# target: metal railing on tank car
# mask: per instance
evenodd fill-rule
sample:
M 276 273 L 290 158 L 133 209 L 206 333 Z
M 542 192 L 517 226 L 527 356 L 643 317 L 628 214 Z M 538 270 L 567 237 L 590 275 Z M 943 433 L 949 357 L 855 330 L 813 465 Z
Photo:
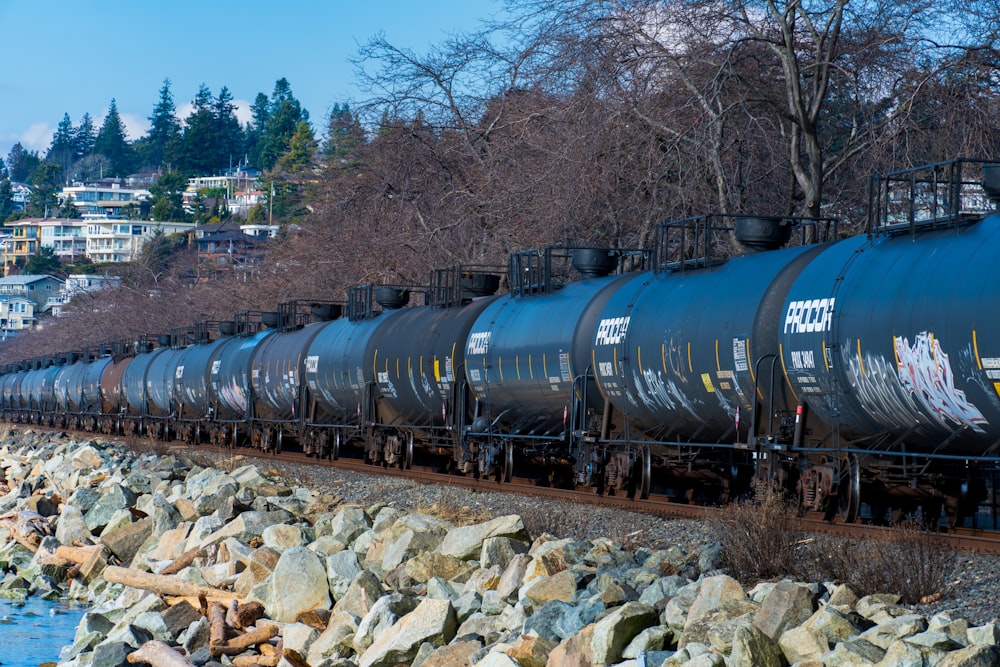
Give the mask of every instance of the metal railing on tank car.
M 788 245 L 810 245 L 835 240 L 839 233 L 839 220 L 831 217 L 781 216 L 712 213 L 658 224 L 655 231 L 652 259 L 654 272 L 679 271 L 716 266 L 736 255 L 779 248 Z
M 882 175 L 873 175 L 870 182 L 867 233 L 871 236 L 905 233 L 916 234 L 917 230 L 954 228 L 973 223 L 994 212 L 1000 207 L 1000 162 L 984 159 L 959 158 L 948 161 L 923 165 Z

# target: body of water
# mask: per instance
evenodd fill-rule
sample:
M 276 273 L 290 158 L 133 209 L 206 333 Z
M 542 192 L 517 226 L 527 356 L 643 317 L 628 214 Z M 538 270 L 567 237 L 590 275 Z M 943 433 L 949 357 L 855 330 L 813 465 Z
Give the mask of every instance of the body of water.
M 22 606 L 0 598 L 0 667 L 36 667 L 41 663 L 58 661 L 61 647 L 72 643 L 78 623 L 85 612 L 84 608 L 62 602 L 52 602 L 36 598 L 29 598 Z

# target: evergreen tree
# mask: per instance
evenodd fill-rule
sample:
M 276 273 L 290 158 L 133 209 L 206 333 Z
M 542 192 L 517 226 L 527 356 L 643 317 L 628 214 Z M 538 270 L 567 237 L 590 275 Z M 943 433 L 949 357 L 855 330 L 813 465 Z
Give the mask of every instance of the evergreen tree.
M 269 114 L 265 125 L 259 165 L 262 169 L 271 169 L 288 149 L 292 138 L 300 122 L 308 122 L 309 118 L 308 113 L 294 97 L 287 79 L 283 78 L 276 82 L 269 106 Z
M 109 159 L 111 175 L 119 177 L 125 176 L 132 170 L 132 149 L 126 139 L 125 128 L 117 110 L 116 101 L 112 99 L 106 116 L 94 144 L 93 152 L 103 155 Z
M 40 246 L 37 253 L 29 257 L 25 265 L 25 273 L 31 275 L 39 275 L 62 274 L 62 265 L 52 246 Z
M 173 221 L 182 221 L 186 219 L 182 201 L 182 194 L 187 186 L 187 179 L 182 172 L 174 170 L 165 173 L 160 176 L 150 189 L 153 199 L 151 214 L 153 219 L 160 222 Z
M 41 161 L 30 176 L 28 180 L 33 188 L 28 202 L 27 211 L 32 217 L 47 217 L 51 213 L 55 213 L 58 208 L 57 187 L 61 180 L 62 168 L 58 165 L 48 161 Z
M 92 154 L 97 134 L 91 117 L 89 113 L 85 113 L 76 127 L 74 131 L 74 142 L 76 159 L 82 159 Z
M 265 130 L 270 112 L 270 103 L 266 94 L 258 93 L 251 107 L 252 119 L 247 129 L 246 148 L 247 155 L 250 165 L 261 166 L 261 152 L 263 148 L 263 139 Z
M 0 181 L 0 221 L 6 220 L 14 211 L 13 192 L 10 180 L 6 178 Z
M 3 158 L 0 156 L 0 178 L 6 178 L 8 177 L 6 164 Z
M 40 160 L 36 152 L 24 149 L 20 142 L 16 142 L 7 156 L 7 167 L 10 180 L 14 182 L 24 182 L 28 180 L 32 172 L 38 167 Z
M 327 128 L 327 137 L 323 147 L 323 154 L 335 162 L 344 163 L 353 162 L 358 148 L 364 143 L 365 139 L 364 131 L 361 126 L 359 120 L 355 117 L 346 103 L 342 107 L 339 103 L 334 105 L 329 117 Z
M 73 195 L 69 195 L 61 201 L 57 216 L 57 217 L 70 219 L 79 217 L 78 209 L 75 205 Z
M 215 140 L 215 128 L 212 96 L 209 88 L 202 83 L 192 103 L 194 108 L 185 120 L 185 128 L 177 162 L 180 170 L 189 174 L 209 174 L 217 158 L 214 153 Z
M 297 124 L 296 130 L 289 143 L 289 150 L 278 160 L 278 166 L 283 170 L 289 173 L 298 173 L 307 169 L 312 165 L 317 148 L 317 144 L 311 127 L 308 122 L 302 121 Z
M 213 113 L 215 128 L 214 150 L 216 163 L 215 168 L 220 170 L 230 167 L 234 162 L 239 163 L 242 158 L 242 151 L 244 143 L 244 136 L 242 128 L 235 114 L 235 107 L 232 96 L 227 87 L 223 86 L 213 104 Z
M 146 138 L 145 147 L 144 164 L 153 167 L 160 167 L 172 162 L 178 149 L 181 136 L 181 127 L 176 115 L 176 110 L 170 88 L 170 79 L 165 79 L 159 94 L 159 99 L 149 118 L 151 126 Z
M 68 113 L 65 113 L 54 134 L 49 148 L 46 155 L 46 160 L 57 164 L 61 167 L 64 178 L 68 181 L 71 167 L 76 158 L 75 149 L 74 129 Z

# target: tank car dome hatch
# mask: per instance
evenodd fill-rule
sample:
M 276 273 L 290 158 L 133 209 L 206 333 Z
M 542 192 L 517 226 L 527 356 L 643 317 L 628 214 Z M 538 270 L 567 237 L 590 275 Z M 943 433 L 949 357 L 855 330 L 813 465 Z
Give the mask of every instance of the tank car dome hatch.
M 326 303 L 316 303 L 310 305 L 310 313 L 314 322 L 321 322 L 332 321 L 340 318 L 343 313 L 343 308 L 342 304 Z
M 220 321 L 218 327 L 221 336 L 233 336 L 236 332 L 236 323 L 233 321 Z
M 277 328 L 279 321 L 279 314 L 275 311 L 265 311 L 260 314 L 261 323 L 268 328 Z
M 160 334 L 156 336 L 157 344 L 161 347 L 169 347 L 171 343 L 171 336 L 168 334 Z
M 409 303 L 410 295 L 410 290 L 388 287 L 380 287 L 375 289 L 374 294 L 375 301 L 381 306 L 386 309 L 399 309 L 404 307 Z
M 991 164 L 983 164 L 982 168 L 983 178 L 982 186 L 988 198 L 996 205 L 1000 205 L 1000 163 L 993 163 Z
M 461 288 L 463 296 L 467 298 L 473 298 L 493 295 L 498 291 L 501 279 L 499 275 L 491 273 L 479 272 L 463 272 L 461 276 Z
M 575 248 L 572 252 L 572 266 L 584 279 L 604 277 L 611 274 L 617 268 L 617 260 L 611 249 L 603 248 Z
M 736 239 L 750 252 L 765 251 L 780 248 L 790 240 L 792 231 L 792 224 L 786 219 L 775 216 L 737 216 L 734 220 L 734 231 Z

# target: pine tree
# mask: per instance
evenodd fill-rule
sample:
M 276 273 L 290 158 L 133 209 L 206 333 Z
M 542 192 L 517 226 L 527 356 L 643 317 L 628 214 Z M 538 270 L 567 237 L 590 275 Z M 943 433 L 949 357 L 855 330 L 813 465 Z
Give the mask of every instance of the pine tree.
M 76 127 L 74 131 L 74 138 L 75 156 L 78 160 L 89 156 L 93 151 L 94 144 L 96 140 L 96 131 L 94 127 L 93 121 L 89 113 L 85 113 Z
M 20 142 L 16 142 L 8 154 L 7 163 L 7 167 L 10 180 L 14 182 L 23 182 L 27 181 L 32 173 L 38 167 L 40 160 L 36 151 L 27 151 Z
M 57 164 L 61 167 L 64 179 L 68 182 L 71 166 L 75 160 L 75 142 L 73 126 L 69 114 L 65 113 L 54 134 L 49 148 L 46 155 L 46 160 Z
M 251 107 L 251 121 L 247 129 L 246 146 L 247 157 L 250 164 L 258 167 L 262 164 L 261 155 L 263 148 L 263 139 L 265 130 L 270 112 L 270 104 L 267 95 L 263 93 L 258 93 Z
M 309 116 L 292 94 L 290 85 L 286 78 L 281 78 L 276 83 L 269 107 L 269 114 L 265 125 L 262 148 L 260 152 L 260 167 L 264 169 L 272 169 L 280 157 L 288 150 L 292 137 L 295 133 L 299 122 L 308 122 Z
M 289 143 L 289 150 L 278 160 L 278 166 L 283 170 L 289 173 L 296 173 L 304 171 L 312 165 L 317 148 L 317 144 L 311 126 L 306 121 L 302 121 L 297 124 L 296 130 Z
M 213 113 L 215 128 L 215 141 L 216 169 L 224 169 L 232 165 L 234 161 L 238 163 L 242 158 L 242 150 L 244 142 L 244 134 L 239 122 L 235 115 L 235 107 L 232 96 L 227 87 L 223 86 L 213 104 Z
M 170 79 L 165 79 L 159 94 L 159 99 L 149 118 L 151 125 L 145 141 L 146 150 L 144 162 L 147 166 L 160 167 L 172 162 L 178 149 L 181 136 L 181 129 L 180 124 L 176 117 L 176 110 L 170 88 Z
M 194 108 L 185 120 L 185 125 L 181 147 L 178 157 L 178 165 L 181 171 L 188 174 L 205 174 L 210 173 L 217 158 L 213 153 L 215 145 L 215 127 L 212 96 L 209 88 L 202 83 L 192 103 Z
M 132 149 L 126 139 L 125 128 L 117 110 L 116 101 L 112 99 L 106 116 L 94 144 L 93 152 L 105 156 L 110 162 L 111 175 L 121 177 L 125 176 L 131 171 L 133 162 Z
M 334 105 L 329 117 L 327 128 L 327 136 L 323 149 L 324 155 L 336 163 L 346 163 L 353 162 L 357 150 L 365 141 L 364 131 L 361 126 L 359 120 L 355 117 L 346 103 L 342 107 L 339 103 Z

